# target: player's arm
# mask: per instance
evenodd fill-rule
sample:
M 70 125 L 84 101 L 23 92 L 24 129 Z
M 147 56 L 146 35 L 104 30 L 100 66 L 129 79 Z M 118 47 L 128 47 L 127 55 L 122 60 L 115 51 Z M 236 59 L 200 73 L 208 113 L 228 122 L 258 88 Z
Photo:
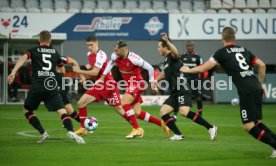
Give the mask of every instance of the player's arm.
M 176 46 L 172 44 L 168 38 L 168 37 L 166 33 L 161 33 L 161 36 L 164 41 L 165 41 L 169 49 L 171 50 L 173 58 L 176 59 L 178 59 L 180 56 L 178 51 L 176 47 L 174 47 Z
M 258 77 L 260 84 L 262 84 L 264 80 L 266 71 L 266 66 L 265 64 L 262 60 L 258 59 L 254 62 L 253 66 L 258 69 Z
M 108 62 L 108 66 L 107 64 L 106 68 L 100 78 L 99 78 L 97 82 L 105 81 L 104 80 L 107 74 L 111 72 L 112 69 L 115 64 L 115 60 L 114 62 L 112 59 Z
M 92 76 L 97 76 L 100 70 L 101 69 L 95 66 L 93 69 L 89 70 L 81 70 L 79 66 L 73 66 L 73 71 L 79 74 L 82 74 Z
M 217 63 L 213 61 L 215 60 L 208 60 L 208 61 L 201 65 L 190 69 L 189 67 L 185 66 L 181 67 L 180 71 L 184 73 L 203 73 L 209 70 L 215 66 L 216 64 Z
M 14 68 L 11 73 L 8 77 L 8 83 L 11 85 L 13 83 L 15 76 L 15 75 L 20 67 L 21 67 L 28 58 L 29 57 L 28 54 L 25 54 L 22 56 L 21 57 L 17 62 Z
M 74 66 L 78 66 L 79 68 L 79 63 L 74 59 L 72 58 L 67 56 L 66 58 L 67 60 L 67 64 L 72 64 Z M 86 79 L 84 75 L 80 73 L 79 72 L 79 77 L 81 82 L 84 82 Z
M 162 72 L 160 72 L 156 78 L 156 80 L 157 82 L 164 78 L 165 78 L 165 74 L 163 70 Z
M 148 62 L 144 61 L 142 67 L 141 65 L 142 68 L 147 70 L 148 72 L 149 77 L 149 81 L 151 85 L 151 89 L 154 90 L 155 88 L 154 72 L 154 69 Z

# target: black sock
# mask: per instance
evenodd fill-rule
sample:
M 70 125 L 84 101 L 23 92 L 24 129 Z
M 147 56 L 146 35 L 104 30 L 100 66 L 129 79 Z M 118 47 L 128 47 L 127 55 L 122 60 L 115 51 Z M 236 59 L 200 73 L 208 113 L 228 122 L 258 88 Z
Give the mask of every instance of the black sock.
M 197 100 L 197 108 L 198 110 L 202 110 L 203 107 L 202 100 Z
M 45 131 L 40 122 L 38 118 L 31 112 L 27 112 L 26 114 L 25 112 L 25 116 L 28 121 L 35 129 L 39 131 L 40 134 L 43 134 Z
M 261 122 L 257 123 L 259 122 L 255 123 L 257 127 L 263 130 L 264 130 L 269 134 L 275 139 L 276 139 L 276 135 L 264 124 Z
M 211 125 L 204 119 L 196 113 L 195 113 L 191 111 L 189 111 L 187 115 L 187 119 L 188 118 L 192 120 L 196 123 L 205 127 L 208 129 L 212 128 L 213 126 Z
M 175 123 L 174 118 L 170 117 L 169 114 L 166 114 L 161 117 L 162 119 L 168 127 L 168 128 L 174 132 L 174 133 L 178 135 L 182 135 L 182 134 L 179 130 Z
M 65 128 L 69 131 L 73 131 L 73 127 L 70 117 L 66 114 L 62 114 L 61 119 Z
M 80 122 L 79 114 L 75 111 L 69 116 L 74 119 L 78 122 Z
M 267 144 L 268 144 L 275 149 L 276 149 L 276 140 L 271 137 L 270 134 L 269 134 L 264 130 L 261 129 L 256 126 L 254 126 L 249 132 L 249 134 L 253 136 L 255 138 Z

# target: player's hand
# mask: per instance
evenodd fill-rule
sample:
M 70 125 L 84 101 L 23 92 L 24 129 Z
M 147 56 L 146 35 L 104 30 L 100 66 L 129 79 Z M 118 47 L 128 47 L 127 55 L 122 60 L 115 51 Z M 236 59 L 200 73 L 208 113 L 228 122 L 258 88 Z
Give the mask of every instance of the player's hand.
M 150 82 L 150 86 L 151 90 L 157 91 L 157 88 L 156 83 L 157 82 L 154 81 Z
M 79 77 L 80 81 L 80 83 L 82 83 L 83 84 L 86 80 L 85 76 L 81 74 Z
M 74 72 L 79 73 L 81 72 L 81 70 L 79 66 L 73 66 L 72 69 Z
M 161 34 L 161 38 L 165 41 L 168 41 L 168 37 L 166 33 L 162 32 Z
M 262 90 L 262 93 L 263 97 L 266 97 L 266 93 L 263 87 L 261 82 L 259 80 L 259 85 Z
M 184 65 L 184 67 L 183 65 L 180 69 L 181 72 L 186 73 L 191 69 L 189 67 Z
M 86 64 L 85 66 L 87 70 L 91 69 L 91 65 L 90 64 Z
M 13 84 L 15 77 L 15 75 L 14 74 L 10 74 L 8 77 L 8 83 L 9 85 Z

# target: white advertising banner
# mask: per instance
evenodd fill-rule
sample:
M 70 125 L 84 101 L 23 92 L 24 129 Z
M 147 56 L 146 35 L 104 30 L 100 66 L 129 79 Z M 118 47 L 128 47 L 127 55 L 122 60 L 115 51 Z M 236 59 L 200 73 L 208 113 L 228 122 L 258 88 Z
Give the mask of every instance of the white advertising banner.
M 59 25 L 74 15 L 75 14 L 64 14 L 60 13 L 60 14 L 51 13 L 47 14 L 39 13 L 0 13 L 1 24 L 0 25 L 0 33 L 7 36 L 12 33 L 19 33 L 23 34 L 34 33 L 38 33 L 43 30 L 47 30 L 51 31 Z
M 171 39 L 178 40 L 220 40 L 223 27 L 230 26 L 234 28 L 237 33 L 237 39 L 276 39 L 276 14 L 169 14 L 169 35 Z

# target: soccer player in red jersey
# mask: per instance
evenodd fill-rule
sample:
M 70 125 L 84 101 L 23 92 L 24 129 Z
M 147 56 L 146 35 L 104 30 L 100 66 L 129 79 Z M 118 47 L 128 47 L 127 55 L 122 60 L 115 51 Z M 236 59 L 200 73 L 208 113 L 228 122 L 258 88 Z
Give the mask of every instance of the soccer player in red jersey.
M 135 111 L 124 111 L 121 105 L 119 90 L 116 86 L 116 82 L 108 72 L 105 78 L 104 83 L 96 84 L 91 88 L 82 96 L 78 102 L 79 113 L 80 123 L 81 127 L 75 131 L 76 134 L 81 135 L 86 135 L 87 131 L 84 127 L 84 121 L 87 116 L 87 109 L 86 107 L 89 103 L 103 99 L 112 107 L 113 107 L 115 111 L 124 117 L 133 127 L 133 128 L 130 134 L 125 137 L 128 138 L 133 138 L 142 135 L 143 129 L 139 128 L 134 112 Z M 77 66 L 73 66 L 73 71 L 77 73 L 82 74 L 88 75 L 93 77 L 95 81 L 99 79 L 108 64 L 108 60 L 105 52 L 99 49 L 98 40 L 96 36 L 88 36 L 86 40 L 87 48 L 88 46 L 89 51 L 87 55 L 89 61 L 89 65 L 85 65 L 90 69 L 88 70 L 82 70 Z
M 120 40 L 114 46 L 114 52 L 111 56 L 111 59 L 108 64 L 101 78 L 102 81 L 107 77 L 113 66 L 116 64 L 121 74 L 123 79 L 127 85 L 127 88 L 124 95 L 122 99 L 122 104 L 125 111 L 134 111 L 137 117 L 142 120 L 153 123 L 161 127 L 166 133 L 167 137 L 170 137 L 169 130 L 164 123 L 164 122 L 158 119 L 146 112 L 142 110 L 140 105 L 143 101 L 141 97 L 142 92 L 147 88 L 147 83 L 142 77 L 140 72 L 142 68 L 148 70 L 149 76 L 149 80 L 151 87 L 151 89 L 155 89 L 154 76 L 154 70 L 152 66 L 138 55 L 134 53 L 129 51 L 126 41 Z

